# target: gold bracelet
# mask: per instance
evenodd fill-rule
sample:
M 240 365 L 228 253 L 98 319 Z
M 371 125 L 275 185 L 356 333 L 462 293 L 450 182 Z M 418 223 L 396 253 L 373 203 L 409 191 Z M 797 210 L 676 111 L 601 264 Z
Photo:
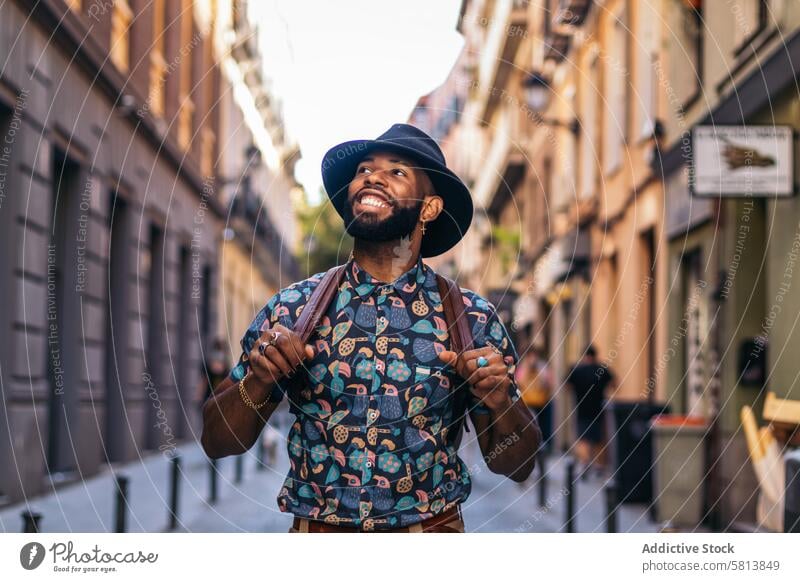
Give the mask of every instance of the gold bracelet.
M 263 402 L 259 404 L 255 404 L 250 398 L 245 389 L 244 383 L 246 379 L 250 376 L 250 371 L 240 380 L 239 385 L 239 391 L 241 398 L 246 405 L 254 410 L 258 410 L 264 406 L 269 402 L 269 397 Z

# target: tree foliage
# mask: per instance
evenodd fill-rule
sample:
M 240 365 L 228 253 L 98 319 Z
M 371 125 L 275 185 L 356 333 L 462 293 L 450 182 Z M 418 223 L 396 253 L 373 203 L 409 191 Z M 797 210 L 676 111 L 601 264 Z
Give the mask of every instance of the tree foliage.
M 319 204 L 298 209 L 297 213 L 298 223 L 302 234 L 300 247 L 297 251 L 297 259 L 302 273 L 307 276 L 327 270 L 346 261 L 352 249 L 352 239 L 345 231 L 343 221 L 324 194 L 323 201 Z

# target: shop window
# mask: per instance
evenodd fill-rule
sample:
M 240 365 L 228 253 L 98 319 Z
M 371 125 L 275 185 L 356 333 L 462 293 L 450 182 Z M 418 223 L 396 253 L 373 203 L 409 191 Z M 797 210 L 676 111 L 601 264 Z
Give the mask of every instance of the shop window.
M 119 429 L 126 424 L 126 416 L 124 395 L 126 390 L 128 347 L 128 294 L 129 282 L 128 278 L 130 238 L 128 230 L 130 212 L 127 203 L 116 190 L 112 190 L 109 195 L 108 231 L 109 239 L 108 283 L 106 319 L 106 336 L 109 340 L 106 346 L 106 385 L 105 454 L 108 462 L 116 462 L 125 460 L 124 439 L 125 432 Z
M 53 156 L 51 201 L 52 199 L 51 238 L 48 248 L 46 278 L 47 300 L 46 306 L 48 323 L 43 347 L 47 354 L 46 375 L 49 385 L 48 448 L 46 460 L 48 472 L 67 479 L 76 469 L 75 440 L 77 433 L 78 392 L 77 388 L 78 364 L 82 360 L 79 348 L 81 343 L 78 336 L 80 329 L 80 299 L 76 290 L 76 265 L 80 195 L 82 190 L 80 165 L 67 157 L 59 150 L 55 150 Z
M 157 394 L 163 387 L 162 382 L 163 378 L 162 369 L 165 350 L 164 335 L 167 329 L 165 312 L 164 293 L 165 289 L 164 282 L 165 268 L 164 259 L 165 235 L 164 230 L 155 224 L 151 224 L 149 236 L 149 270 L 148 293 L 148 335 L 146 353 L 146 369 L 149 375 L 150 383 L 148 390 L 155 390 Z M 157 448 L 161 443 L 163 433 L 155 427 L 159 426 L 155 407 L 147 406 L 146 437 L 146 448 L 150 450 Z

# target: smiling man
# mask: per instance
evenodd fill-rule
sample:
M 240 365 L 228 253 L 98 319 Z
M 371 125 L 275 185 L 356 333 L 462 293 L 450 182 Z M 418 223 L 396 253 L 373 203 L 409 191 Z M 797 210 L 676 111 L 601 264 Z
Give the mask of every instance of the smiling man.
M 212 459 L 244 452 L 254 444 L 270 415 L 285 396 L 295 417 L 288 438 L 290 470 L 277 499 L 281 510 L 296 515 L 291 532 L 368 531 L 464 532 L 460 506 L 470 494 L 470 474 L 457 452 L 464 416 L 470 417 L 488 469 L 520 482 L 530 475 L 541 439 L 539 427 L 521 400 L 513 376 L 518 354 L 492 305 L 472 291 L 461 289 L 435 274 L 421 259 L 446 252 L 460 240 L 472 221 L 473 207 L 468 189 L 448 167 L 435 140 L 415 127 L 398 123 L 376 139 L 342 143 L 329 151 L 323 164 L 323 178 L 329 197 L 354 239 L 354 250 L 347 264 L 286 287 L 269 300 L 242 337 L 242 357 L 204 406 L 203 448 Z

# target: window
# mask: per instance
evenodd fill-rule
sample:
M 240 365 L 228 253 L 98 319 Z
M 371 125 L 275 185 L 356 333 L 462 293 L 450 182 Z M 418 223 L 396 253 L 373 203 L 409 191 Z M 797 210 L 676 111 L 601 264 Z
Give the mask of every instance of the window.
M 656 100 L 658 79 L 655 72 L 658 59 L 659 40 L 658 29 L 661 18 L 656 6 L 651 2 L 640 2 L 637 6 L 638 13 L 637 17 L 638 25 L 636 31 L 637 42 L 633 44 L 636 55 L 636 94 L 634 98 L 634 105 L 636 113 L 634 124 L 635 138 L 646 139 L 652 135 L 654 126 L 654 119 L 657 115 L 657 104 Z
M 626 92 L 627 84 L 626 50 L 627 36 L 625 13 L 623 9 L 612 21 L 607 48 L 608 54 L 604 60 L 604 93 L 606 98 L 603 148 L 604 170 L 607 174 L 613 173 L 621 166 L 625 140 L 625 132 L 627 124 Z
M 149 94 L 148 101 L 150 110 L 154 115 L 163 116 L 165 108 L 165 93 L 164 88 L 166 80 L 167 64 L 164 57 L 165 31 L 165 0 L 153 0 L 153 32 L 152 47 L 150 53 Z
M 131 23 L 133 18 L 133 14 L 128 4 L 127 0 L 117 0 L 113 5 L 113 9 L 111 19 L 111 38 L 110 57 L 113 63 L 122 71 L 128 71 L 130 62 L 130 43 L 129 32 Z
M 179 100 L 180 108 L 178 114 L 178 144 L 183 150 L 187 150 L 191 144 L 193 129 L 193 122 L 195 105 L 191 98 L 192 82 L 192 59 L 183 58 L 180 67 L 179 90 Z M 184 55 L 187 51 L 192 51 L 194 42 L 192 38 L 193 24 L 193 13 L 191 0 L 182 0 L 181 4 L 180 27 L 180 54 Z
M 740 0 L 731 7 L 734 18 L 734 45 L 736 48 L 736 54 L 742 52 L 757 35 L 766 27 L 769 8 L 769 0 Z
M 214 65 L 214 57 L 213 38 L 209 36 L 205 38 L 203 46 L 203 70 L 199 76 L 200 90 L 202 96 L 203 108 L 201 115 L 203 119 L 203 124 L 200 134 L 201 141 L 200 148 L 200 166 L 203 176 L 211 176 L 214 172 L 216 145 L 216 130 L 218 126 L 216 111 L 220 106 L 217 102 L 216 95 L 220 94 L 218 71 Z
M 584 198 L 591 197 L 594 193 L 596 181 L 597 157 L 597 109 L 599 85 L 598 66 L 598 58 L 595 50 L 588 57 L 589 63 L 585 70 L 585 74 L 580 78 L 580 92 L 579 96 L 580 104 L 581 128 L 579 149 L 580 163 L 580 174 L 579 197 Z
M 683 0 L 670 0 L 672 6 L 668 13 L 669 25 L 676 42 L 670 42 L 670 82 L 678 102 L 677 105 L 685 109 L 700 95 L 703 76 L 703 45 L 702 6 L 698 3 L 697 7 L 690 6 Z

